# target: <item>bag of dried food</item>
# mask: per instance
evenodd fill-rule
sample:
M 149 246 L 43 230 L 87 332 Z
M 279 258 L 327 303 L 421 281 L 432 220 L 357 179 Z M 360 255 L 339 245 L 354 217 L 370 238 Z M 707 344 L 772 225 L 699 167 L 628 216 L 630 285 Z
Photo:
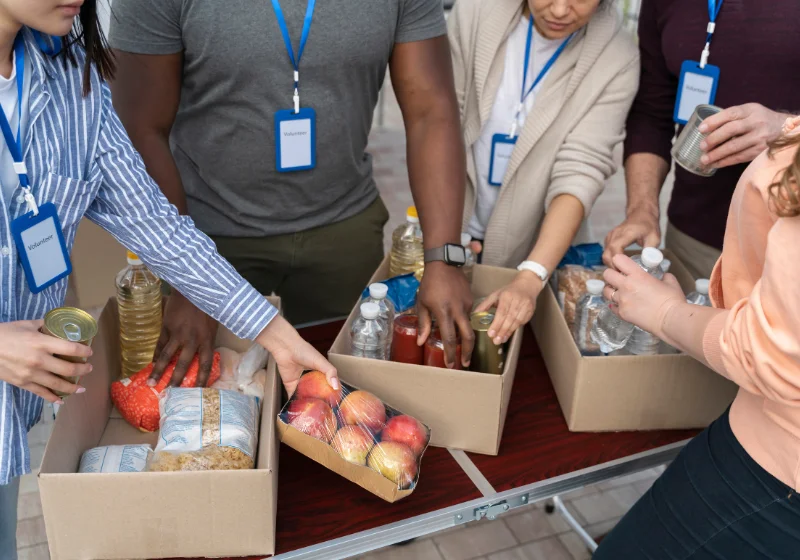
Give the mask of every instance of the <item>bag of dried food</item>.
M 142 472 L 145 468 L 147 460 L 153 451 L 150 445 L 118 445 L 93 448 L 86 451 L 82 456 L 78 472 L 83 473 L 125 473 Z
M 159 400 L 161 416 L 159 441 L 147 468 L 149 472 L 168 471 L 191 471 L 249 469 L 254 467 L 257 444 L 259 415 L 257 398 L 234 391 L 205 388 L 169 388 L 162 393 Z

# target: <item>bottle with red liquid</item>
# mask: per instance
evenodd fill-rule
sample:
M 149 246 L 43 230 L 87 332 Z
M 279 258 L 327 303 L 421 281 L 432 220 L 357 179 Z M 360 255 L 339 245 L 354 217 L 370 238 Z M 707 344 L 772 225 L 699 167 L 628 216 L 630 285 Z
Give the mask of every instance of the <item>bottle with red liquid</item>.
M 442 339 L 439 329 L 435 329 L 428 338 L 425 344 L 423 361 L 424 365 L 433 367 L 446 368 L 444 343 Z M 455 361 L 453 369 L 458 370 L 462 370 L 461 357 L 462 348 L 460 339 L 457 344 Z
M 417 344 L 418 330 L 418 318 L 416 314 L 406 314 L 398 315 L 394 320 L 391 354 L 391 360 L 396 362 L 423 365 L 424 349 Z

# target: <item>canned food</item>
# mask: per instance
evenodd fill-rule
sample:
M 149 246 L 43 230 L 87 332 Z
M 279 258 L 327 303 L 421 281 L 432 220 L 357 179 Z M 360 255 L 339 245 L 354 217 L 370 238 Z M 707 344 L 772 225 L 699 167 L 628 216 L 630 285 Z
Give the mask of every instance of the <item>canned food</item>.
M 97 323 L 93 317 L 85 311 L 75 308 L 64 307 L 54 309 L 47 313 L 44 319 L 44 324 L 42 328 L 42 333 L 60 339 L 85 345 L 90 347 L 98 329 Z M 70 356 L 56 355 L 57 358 L 74 363 L 86 363 L 87 359 Z M 72 384 L 77 384 L 79 377 L 63 377 Z M 68 396 L 68 394 L 57 391 L 53 393 L 62 398 Z
M 671 151 L 671 155 L 681 167 L 694 174 L 705 177 L 710 177 L 716 173 L 716 169 L 702 164 L 701 159 L 705 152 L 699 146 L 707 136 L 698 130 L 699 125 L 707 118 L 721 112 L 721 108 L 711 105 L 698 105 L 678 137 Z
M 440 331 L 437 329 L 430 334 L 425 344 L 424 353 L 424 365 L 433 367 L 446 368 L 444 343 L 443 342 Z M 452 369 L 457 370 L 462 370 L 461 355 L 462 348 L 460 339 L 457 344 L 455 363 Z
M 417 344 L 418 332 L 418 318 L 416 314 L 404 314 L 396 317 L 394 321 L 391 351 L 391 360 L 396 362 L 420 365 L 423 363 L 424 352 L 423 348 Z
M 472 356 L 470 368 L 472 371 L 491 374 L 502 375 L 505 362 L 505 351 L 503 345 L 495 345 L 488 333 L 489 329 L 495 317 L 494 312 L 482 312 L 472 314 L 471 319 L 471 325 L 475 334 L 475 343 Z

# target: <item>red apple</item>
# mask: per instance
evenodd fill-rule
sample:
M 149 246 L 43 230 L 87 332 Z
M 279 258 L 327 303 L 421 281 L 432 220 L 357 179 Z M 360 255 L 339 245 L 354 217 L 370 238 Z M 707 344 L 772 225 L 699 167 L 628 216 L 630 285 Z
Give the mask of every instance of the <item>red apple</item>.
M 327 402 L 332 408 L 338 405 L 342 398 L 342 389 L 336 390 L 331 387 L 323 373 L 319 371 L 309 371 L 302 376 L 298 383 L 296 390 L 296 398 L 316 398 Z
M 288 423 L 300 431 L 329 444 L 337 429 L 337 424 L 335 416 L 330 406 L 325 402 L 319 399 L 307 398 L 299 398 L 292 401 L 287 410 Z
M 373 435 L 366 429 L 360 426 L 349 425 L 340 429 L 335 435 L 331 444 L 338 453 L 348 462 L 361 465 L 365 465 L 369 454 L 375 443 Z
M 414 418 L 406 415 L 400 415 L 392 418 L 388 421 L 381 435 L 382 442 L 390 441 L 401 443 L 407 445 L 413 452 L 417 459 L 425 449 L 428 441 L 428 437 L 427 430 L 424 425 Z
M 385 407 L 381 400 L 370 393 L 365 391 L 358 390 L 348 395 L 342 402 L 339 408 L 339 415 L 343 424 L 348 425 L 360 425 L 369 429 L 372 433 L 377 434 L 383 427 L 386 421 L 386 412 Z
M 409 488 L 413 483 L 417 475 L 418 470 L 417 461 L 412 450 L 404 444 L 393 442 L 383 442 L 375 445 L 368 458 L 368 466 L 381 474 L 386 478 L 396 483 L 400 489 Z

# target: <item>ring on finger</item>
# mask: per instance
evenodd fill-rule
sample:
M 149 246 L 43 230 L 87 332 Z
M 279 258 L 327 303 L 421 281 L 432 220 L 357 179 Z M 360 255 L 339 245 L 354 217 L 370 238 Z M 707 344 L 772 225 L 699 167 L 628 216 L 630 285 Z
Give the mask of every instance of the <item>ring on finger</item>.
M 616 304 L 617 304 L 616 297 L 618 290 L 616 287 L 612 292 L 611 295 L 611 301 Z

